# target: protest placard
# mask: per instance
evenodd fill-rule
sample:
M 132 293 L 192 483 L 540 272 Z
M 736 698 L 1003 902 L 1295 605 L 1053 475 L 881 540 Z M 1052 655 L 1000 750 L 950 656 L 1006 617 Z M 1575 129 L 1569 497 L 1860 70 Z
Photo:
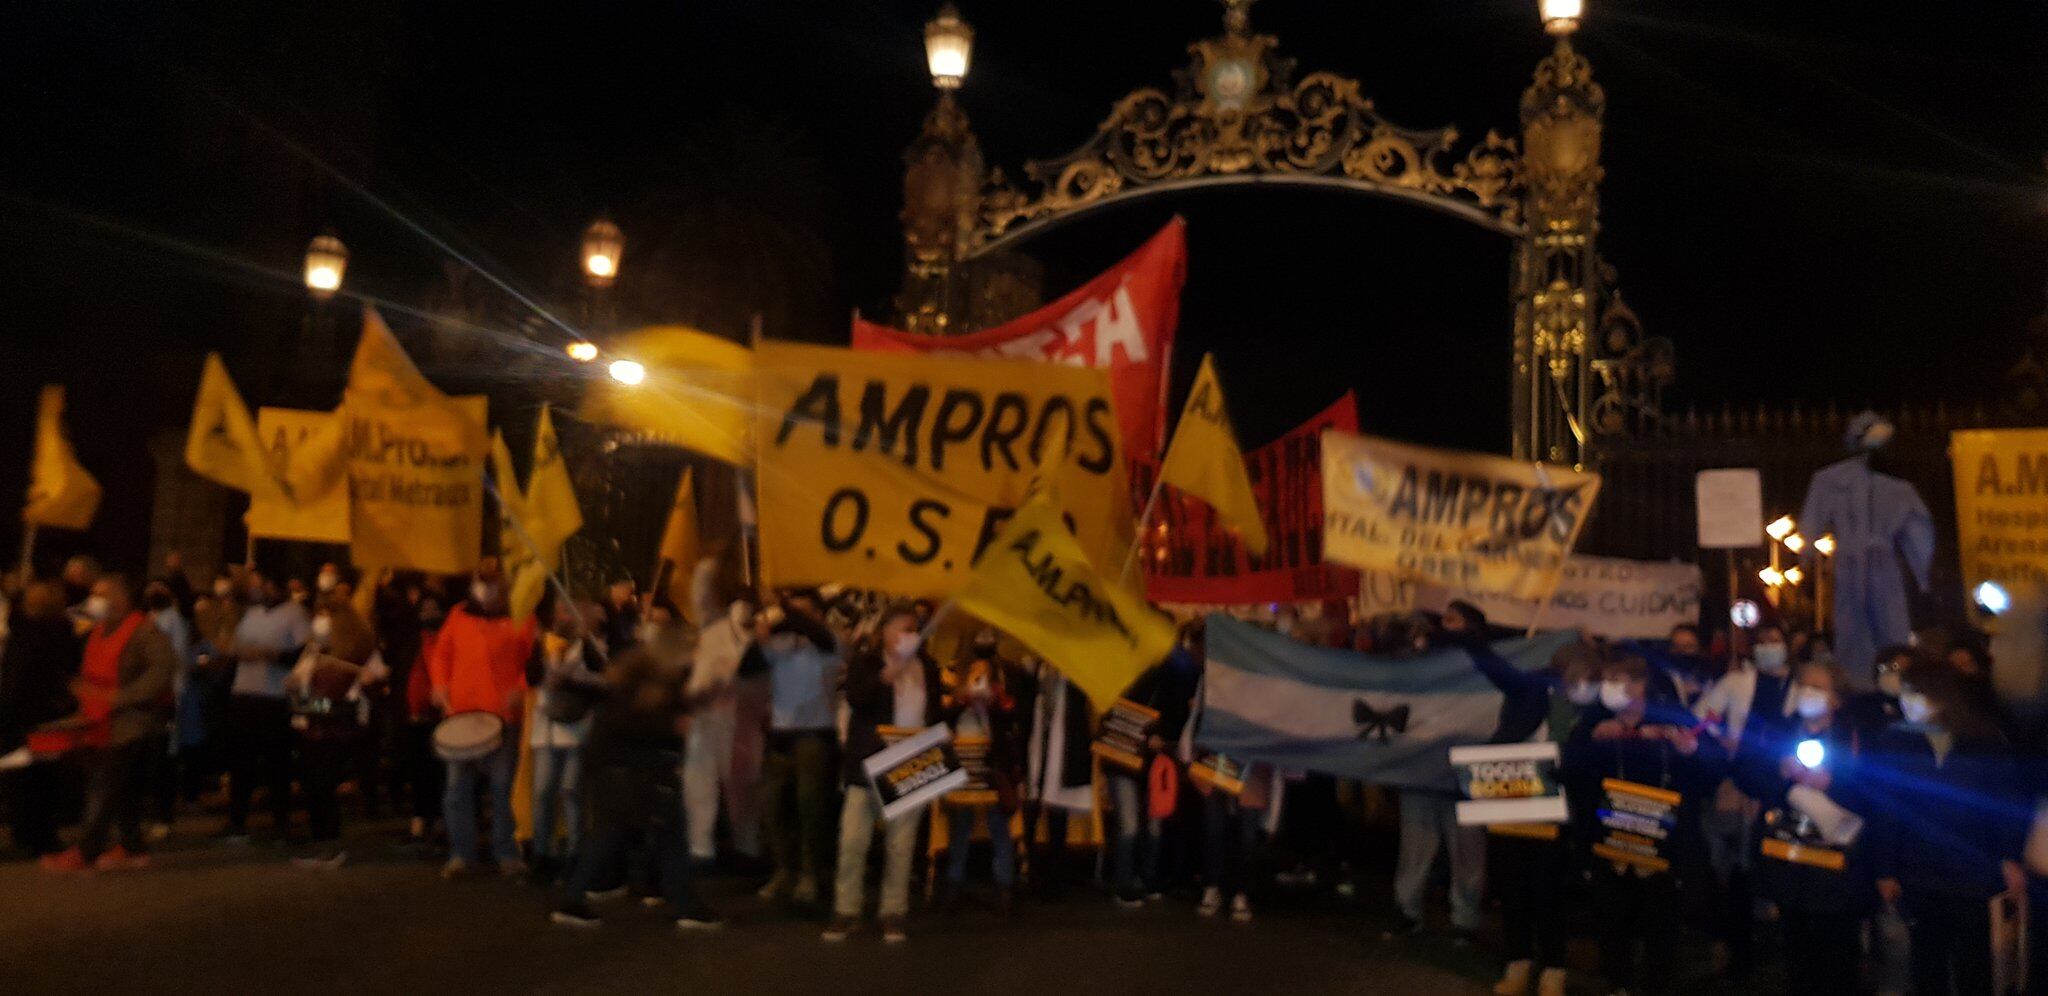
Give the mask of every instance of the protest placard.
M 888 745 L 862 761 L 863 770 L 882 807 L 883 819 L 892 821 L 919 811 L 926 803 L 964 786 L 969 777 L 952 749 L 950 728 L 943 724 L 937 724 Z
M 1457 820 L 1460 826 L 1508 824 L 1562 823 L 1567 817 L 1565 794 L 1558 779 L 1559 749 L 1555 741 L 1543 740 L 1538 742 L 1458 746 L 1450 750 L 1450 761 L 1457 774 L 1460 789 L 1466 798 L 1456 805 Z

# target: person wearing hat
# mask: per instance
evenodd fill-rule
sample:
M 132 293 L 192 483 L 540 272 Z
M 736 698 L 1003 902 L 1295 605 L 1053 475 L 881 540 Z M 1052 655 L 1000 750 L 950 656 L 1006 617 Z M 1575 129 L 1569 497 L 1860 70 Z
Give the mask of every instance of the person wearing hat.
M 428 658 L 432 703 L 448 716 L 471 711 L 495 714 L 505 728 L 496 750 L 476 761 L 449 762 L 442 812 L 452 853 L 441 874 L 450 880 L 468 874 L 480 861 L 476 821 L 476 794 L 486 781 L 490 792 L 492 842 L 499 873 L 507 878 L 525 873 L 515 837 L 511 798 L 526 689 L 526 668 L 537 634 L 537 622 L 514 623 L 508 615 L 505 583 L 495 560 L 487 560 L 473 576 L 468 599 L 450 610 Z

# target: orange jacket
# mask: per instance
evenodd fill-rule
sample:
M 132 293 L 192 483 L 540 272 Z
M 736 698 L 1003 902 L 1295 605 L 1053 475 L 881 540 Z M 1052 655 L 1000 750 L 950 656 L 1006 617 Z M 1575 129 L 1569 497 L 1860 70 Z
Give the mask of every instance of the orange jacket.
M 514 624 L 508 616 L 481 616 L 465 604 L 451 609 L 429 652 L 428 665 L 433 690 L 447 695 L 447 713 L 486 711 L 497 714 L 510 725 L 516 725 L 522 716 L 526 669 L 537 632 L 536 620 L 530 618 L 523 624 Z

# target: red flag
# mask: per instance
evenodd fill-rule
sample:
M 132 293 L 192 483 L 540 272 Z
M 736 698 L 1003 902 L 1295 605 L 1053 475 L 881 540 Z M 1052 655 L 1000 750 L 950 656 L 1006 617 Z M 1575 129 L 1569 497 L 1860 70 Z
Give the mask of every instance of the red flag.
M 960 352 L 1107 369 L 1127 454 L 1158 454 L 1166 420 L 1163 414 L 1171 350 L 1177 325 L 1180 292 L 1185 279 L 1185 221 L 1177 217 L 1125 260 L 1071 293 L 1031 313 L 997 327 L 961 336 L 935 337 L 916 334 L 854 318 L 851 344 L 857 349 L 905 352 Z

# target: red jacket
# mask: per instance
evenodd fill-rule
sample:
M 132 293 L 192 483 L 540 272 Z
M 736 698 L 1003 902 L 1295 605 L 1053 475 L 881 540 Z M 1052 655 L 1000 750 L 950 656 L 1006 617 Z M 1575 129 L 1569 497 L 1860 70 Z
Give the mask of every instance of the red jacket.
M 433 690 L 447 695 L 447 712 L 486 711 L 497 714 L 509 724 L 516 725 L 522 718 L 526 668 L 537 633 L 537 622 L 530 617 L 525 624 L 514 624 L 508 616 L 477 615 L 466 602 L 450 611 L 429 652 L 428 665 Z

